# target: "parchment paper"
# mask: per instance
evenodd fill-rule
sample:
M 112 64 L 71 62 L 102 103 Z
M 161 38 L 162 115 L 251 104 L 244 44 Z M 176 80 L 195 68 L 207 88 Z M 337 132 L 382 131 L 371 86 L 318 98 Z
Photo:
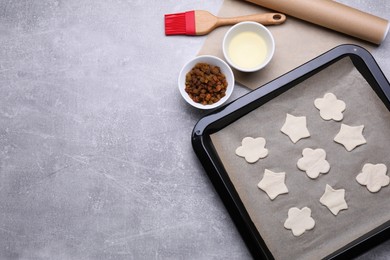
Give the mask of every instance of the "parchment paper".
M 347 57 L 330 66 L 216 133 L 210 137 L 237 191 L 257 229 L 276 259 L 319 259 L 326 256 L 373 229 L 390 220 L 390 186 L 384 187 L 377 193 L 370 193 L 365 186 L 361 186 L 355 179 L 365 163 L 384 163 L 390 168 L 389 156 L 390 144 L 390 112 Z M 307 148 L 323 148 L 327 153 L 327 159 L 331 166 L 329 173 L 321 175 L 315 180 L 308 178 L 305 173 L 297 168 L 296 163 L 302 156 L 302 149 Z M 313 230 L 307 231 L 299 237 L 294 237 L 290 230 L 285 229 L 283 225 L 289 208 L 296 207 L 301 208 L 306 206 L 310 208 L 316 224 Z M 321 97 L 327 92 L 331 92 L 346 103 L 343 120 L 339 122 L 322 120 L 313 102 L 316 98 Z M 249 164 L 242 158 L 235 155 L 235 149 L 241 145 L 241 140 L 247 136 L 265 138 L 269 155 L 253 164 Z M 280 195 L 272 201 L 257 185 L 262 178 L 265 168 L 277 172 L 286 172 L 286 184 L 290 193 Z M 365 125 L 363 133 L 368 143 L 349 152 L 341 145 L 333 141 L 340 128 L 341 122 L 352 126 Z M 311 137 L 299 140 L 295 145 L 280 130 L 285 121 L 286 113 L 298 116 L 306 116 Z M 346 189 L 346 199 L 349 209 L 341 211 L 336 217 L 324 206 L 319 201 L 325 190 L 326 183 L 336 189 Z
M 263 69 L 257 72 L 249 73 L 240 72 L 233 69 L 236 81 L 246 87 L 254 89 L 282 75 L 298 66 L 339 45 L 348 43 L 353 44 L 357 44 L 369 50 L 373 49 L 375 45 L 322 27 L 305 22 L 288 15 L 286 22 L 280 25 L 272 25 L 267 27 L 273 35 L 275 40 L 275 51 L 274 56 L 270 63 Z M 218 14 L 221 17 L 230 17 L 258 13 L 275 12 L 242 0 L 224 0 L 223 4 Z M 224 59 L 222 49 L 222 42 L 224 35 L 231 26 L 224 26 L 216 29 L 208 35 L 201 49 L 198 54 L 200 55 L 204 54 L 213 55 Z

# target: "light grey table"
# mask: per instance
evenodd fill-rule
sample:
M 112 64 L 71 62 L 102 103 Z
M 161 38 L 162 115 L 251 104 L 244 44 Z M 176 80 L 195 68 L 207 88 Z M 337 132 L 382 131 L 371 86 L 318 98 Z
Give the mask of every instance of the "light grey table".
M 189 107 L 179 95 L 176 82 L 179 71 L 184 63 L 198 52 L 205 37 L 164 37 L 163 14 L 203 8 L 216 14 L 223 1 L 206 1 L 74 0 L 0 0 L 0 259 L 250 259 L 250 255 L 217 194 L 193 152 L 190 141 L 192 127 L 205 113 Z M 385 18 L 390 19 L 390 3 L 385 0 L 343 1 Z M 386 75 L 390 79 L 390 37 L 373 54 Z M 389 259 L 389 241 L 366 253 L 362 258 Z M 247 89 L 237 86 L 232 99 L 247 93 Z

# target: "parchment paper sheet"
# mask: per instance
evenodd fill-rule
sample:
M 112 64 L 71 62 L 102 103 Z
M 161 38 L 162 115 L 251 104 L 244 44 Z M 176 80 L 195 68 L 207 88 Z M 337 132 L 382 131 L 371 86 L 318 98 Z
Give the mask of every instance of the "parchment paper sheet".
M 390 112 L 347 57 L 337 62 L 221 130 L 211 136 L 212 140 L 229 176 L 255 225 L 276 259 L 319 259 L 324 257 L 389 220 L 390 220 L 390 186 L 384 187 L 377 193 L 370 193 L 365 186 L 361 186 L 355 179 L 365 163 L 384 163 L 390 168 L 389 156 L 390 144 Z M 297 168 L 296 163 L 302 156 L 302 149 L 307 148 L 323 148 L 327 153 L 327 159 L 331 166 L 329 173 L 321 175 L 315 180 L 309 179 L 306 174 Z M 313 230 L 306 232 L 299 237 L 294 237 L 291 231 L 283 228 L 289 207 L 306 207 L 311 208 L 316 224 Z M 346 103 L 343 120 L 339 122 L 323 120 L 313 103 L 316 98 L 322 97 L 326 92 L 331 92 Z M 253 164 L 249 164 L 242 158 L 235 155 L 235 149 L 241 145 L 241 140 L 247 136 L 265 138 L 269 155 Z M 281 195 L 271 201 L 265 193 L 256 186 L 262 178 L 265 168 L 277 172 L 286 172 L 286 184 L 290 193 Z M 349 152 L 341 145 L 333 141 L 342 123 L 354 126 L 365 125 L 363 133 L 368 143 Z M 295 145 L 280 130 L 285 121 L 286 113 L 298 116 L 306 116 L 308 127 L 311 137 L 299 140 Z M 325 190 L 326 183 L 336 189 L 346 189 L 346 199 L 349 209 L 341 211 L 336 217 L 324 206 L 318 202 Z
M 288 15 L 286 22 L 280 25 L 272 25 L 267 27 L 273 35 L 275 40 L 275 51 L 274 56 L 270 63 L 264 68 L 258 72 L 248 73 L 240 72 L 233 69 L 236 81 L 246 87 L 254 89 L 278 77 L 329 50 L 341 44 L 357 44 L 369 50 L 373 49 L 375 45 L 363 41 L 322 27 L 305 22 Z M 275 12 L 242 0 L 224 0 L 223 4 L 218 14 L 221 17 L 230 17 L 258 13 Z M 216 29 L 208 35 L 198 55 L 214 55 L 224 59 L 222 49 L 222 42 L 224 35 L 231 26 L 224 26 Z

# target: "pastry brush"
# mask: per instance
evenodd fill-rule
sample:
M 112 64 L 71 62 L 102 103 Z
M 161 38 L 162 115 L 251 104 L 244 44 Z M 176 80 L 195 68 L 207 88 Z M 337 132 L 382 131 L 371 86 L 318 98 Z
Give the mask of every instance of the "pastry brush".
M 243 16 L 236 17 L 226 18 L 217 17 L 207 11 L 201 10 L 195 10 L 180 13 L 172 14 L 167 14 L 164 16 L 165 20 L 165 35 L 204 35 L 209 33 L 216 28 L 220 26 L 228 25 L 232 25 L 244 21 L 252 21 L 260 23 L 264 25 L 274 25 L 283 23 L 286 19 L 286 15 L 279 13 L 266 13 Z

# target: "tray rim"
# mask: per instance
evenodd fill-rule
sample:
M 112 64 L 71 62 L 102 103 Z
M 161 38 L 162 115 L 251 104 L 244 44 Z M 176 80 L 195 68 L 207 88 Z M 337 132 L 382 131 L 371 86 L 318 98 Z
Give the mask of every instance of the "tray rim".
M 334 48 L 264 85 L 229 103 L 220 108 L 215 110 L 201 118 L 194 127 L 191 138 L 193 149 L 210 179 L 253 257 L 257 259 L 274 259 L 252 221 L 222 164 L 211 141 L 210 135 L 235 121 L 306 79 L 343 58 L 350 57 L 355 67 L 359 71 L 390 111 L 390 85 L 373 56 L 365 49 L 357 45 L 343 44 Z M 390 220 L 329 255 L 324 259 L 332 259 L 355 256 L 374 246 L 390 237 Z

